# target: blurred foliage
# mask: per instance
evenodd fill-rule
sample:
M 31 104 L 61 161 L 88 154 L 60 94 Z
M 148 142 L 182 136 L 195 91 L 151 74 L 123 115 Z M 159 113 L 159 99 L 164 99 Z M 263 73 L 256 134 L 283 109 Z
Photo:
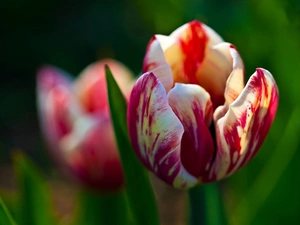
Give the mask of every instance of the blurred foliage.
M 268 69 L 274 76 L 280 90 L 280 99 L 278 113 L 270 132 L 260 152 L 250 164 L 236 174 L 221 182 L 224 204 L 232 225 L 247 224 L 263 225 L 272 224 L 298 224 L 300 220 L 300 205 L 299 150 L 299 116 L 300 50 L 300 0 L 230 0 L 226 1 L 216 0 L 207 1 L 187 0 L 164 0 L 142 1 L 137 0 L 103 1 L 61 1 L 13 0 L 1 2 L 1 14 L 3 18 L 0 22 L 2 30 L 0 45 L 1 55 L 0 112 L 0 163 L 9 163 L 12 148 L 21 148 L 35 159 L 39 166 L 49 169 L 49 160 L 40 135 L 37 121 L 35 95 L 35 70 L 43 64 L 52 64 L 78 75 L 80 70 L 95 60 L 106 57 L 113 57 L 123 62 L 137 74 L 141 71 L 142 61 L 147 43 L 154 33 L 168 34 L 184 23 L 196 19 L 205 23 L 218 32 L 225 40 L 234 44 L 238 49 L 244 61 L 248 78 L 258 66 Z M 4 182 L 0 179 L 0 185 Z
M 80 225 L 84 224 L 93 225 L 106 224 L 117 225 L 121 224 L 126 225 L 132 224 L 129 218 L 130 213 L 127 206 L 125 191 L 120 191 L 109 193 L 104 194 L 89 190 L 83 190 L 79 193 L 79 197 L 78 204 L 79 210 L 75 212 L 72 225 Z
M 50 225 L 57 224 L 54 219 L 53 215 L 54 215 L 51 205 L 50 191 L 45 180 L 40 173 L 38 168 L 21 152 L 16 152 L 13 157 L 14 163 L 15 173 L 17 177 L 18 185 L 18 198 L 16 208 L 15 216 L 16 222 L 20 225 L 37 225 L 41 224 Z
M 7 207 L 4 204 L 2 199 L 0 197 L 0 224 L 7 225 L 15 225 L 15 223 L 8 210 L 7 211 Z

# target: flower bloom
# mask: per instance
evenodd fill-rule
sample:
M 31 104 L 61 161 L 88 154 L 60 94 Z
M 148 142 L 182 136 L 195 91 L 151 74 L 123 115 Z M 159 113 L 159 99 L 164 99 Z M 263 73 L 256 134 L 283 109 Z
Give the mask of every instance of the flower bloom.
M 43 67 L 38 73 L 38 86 L 37 90 L 38 98 L 38 106 L 40 113 L 40 118 L 45 138 L 53 155 L 59 163 L 66 171 L 83 184 L 90 187 L 102 189 L 115 189 L 121 187 L 124 182 L 121 164 L 115 141 L 112 124 L 110 119 L 104 65 L 109 65 L 124 95 L 128 97 L 130 92 L 130 88 L 132 81 L 132 75 L 130 71 L 117 61 L 109 60 L 103 60 L 90 65 L 84 70 L 76 81 L 72 81 L 70 77 L 60 70 L 49 66 Z
M 200 182 L 204 183 L 216 181 L 225 178 L 247 164 L 257 152 L 266 136 L 275 116 L 278 103 L 278 89 L 270 72 L 259 67 L 246 84 L 244 84 L 244 66 L 241 58 L 236 48 L 232 45 L 223 41 L 217 33 L 205 25 L 197 21 L 193 21 L 182 26 L 175 30 L 170 36 L 156 35 L 150 40 L 144 60 L 143 69 L 144 74 L 138 79 L 134 86 L 130 97 L 127 114 L 130 138 L 135 152 L 145 166 L 165 182 L 177 188 L 183 189 L 191 187 Z

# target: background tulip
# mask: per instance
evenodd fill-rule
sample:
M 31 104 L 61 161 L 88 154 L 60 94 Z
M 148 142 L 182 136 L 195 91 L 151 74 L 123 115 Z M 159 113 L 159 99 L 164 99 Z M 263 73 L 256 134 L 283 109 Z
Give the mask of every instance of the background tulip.
M 47 66 L 38 71 L 38 105 L 40 113 L 40 118 L 44 135 L 54 157 L 69 173 L 83 184 L 90 187 L 103 189 L 118 188 L 124 183 L 122 169 L 116 145 L 109 113 L 104 65 L 108 64 L 113 72 L 117 81 L 125 96 L 129 96 L 132 79 L 132 74 L 127 68 L 117 61 L 109 60 L 102 60 L 87 67 L 81 74 L 77 80 L 72 81 L 70 77 L 63 72 L 53 67 Z
M 250 161 L 257 152 L 266 136 L 275 116 L 278 103 L 278 90 L 272 75 L 267 70 L 259 68 L 250 78 L 245 86 L 244 81 L 244 65 L 237 50 L 233 45 L 223 42 L 222 38 L 210 28 L 196 20 L 180 27 L 169 36 L 156 35 L 149 41 L 143 67 L 143 74 L 134 85 L 131 95 L 128 108 L 128 123 L 131 142 L 138 156 L 145 166 L 160 178 L 169 184 L 182 189 L 190 187 L 199 182 L 212 182 L 226 177 L 238 170 Z

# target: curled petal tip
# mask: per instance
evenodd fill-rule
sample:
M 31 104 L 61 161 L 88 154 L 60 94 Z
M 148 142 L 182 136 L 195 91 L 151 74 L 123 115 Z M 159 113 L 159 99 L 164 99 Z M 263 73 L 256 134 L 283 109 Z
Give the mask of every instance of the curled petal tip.
M 256 72 L 252 75 L 240 95 L 229 106 L 228 110 L 225 115 L 216 122 L 217 153 L 213 168 L 210 175 L 209 179 L 214 180 L 219 180 L 233 173 L 248 163 L 256 154 L 261 146 L 269 130 L 274 119 L 278 104 L 278 90 L 275 81 L 270 73 L 264 69 L 258 68 Z
M 165 47 L 169 45 L 168 41 L 161 37 L 159 42 L 158 37 L 154 36 L 153 36 L 148 45 L 147 50 L 146 56 L 145 56 L 143 64 L 143 71 L 144 73 L 148 72 L 152 72 L 156 74 L 155 75 L 160 81 L 164 86 L 167 92 L 172 88 L 173 84 L 173 78 L 171 69 L 166 60 L 163 51 L 162 43 L 163 45 L 164 43 Z

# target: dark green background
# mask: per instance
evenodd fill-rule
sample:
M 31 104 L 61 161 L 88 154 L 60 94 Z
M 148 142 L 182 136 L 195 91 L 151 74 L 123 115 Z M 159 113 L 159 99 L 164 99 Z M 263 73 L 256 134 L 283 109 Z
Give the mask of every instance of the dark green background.
M 201 20 L 219 33 L 225 40 L 234 44 L 238 49 L 244 61 L 248 78 L 258 66 L 268 69 L 276 79 L 280 93 L 280 101 L 276 120 L 260 152 L 249 165 L 222 183 L 223 187 L 224 206 L 229 215 L 231 224 L 237 225 L 300 224 L 300 182 L 299 167 L 300 109 L 300 0 L 287 1 L 265 0 L 252 1 L 236 0 L 223 1 L 219 0 L 204 1 L 190 0 L 166 0 L 140 1 L 136 0 L 104 1 L 11 0 L 1 2 L 0 69 L 1 80 L 0 87 L 0 163 L 5 164 L 10 162 L 11 151 L 16 148 L 20 148 L 33 157 L 39 165 L 49 169 L 51 165 L 40 135 L 36 113 L 35 78 L 37 68 L 44 64 L 52 64 L 76 75 L 89 64 L 104 57 L 112 57 L 121 61 L 137 74 L 141 71 L 141 67 L 146 45 L 154 33 L 168 34 L 182 24 L 195 19 Z

